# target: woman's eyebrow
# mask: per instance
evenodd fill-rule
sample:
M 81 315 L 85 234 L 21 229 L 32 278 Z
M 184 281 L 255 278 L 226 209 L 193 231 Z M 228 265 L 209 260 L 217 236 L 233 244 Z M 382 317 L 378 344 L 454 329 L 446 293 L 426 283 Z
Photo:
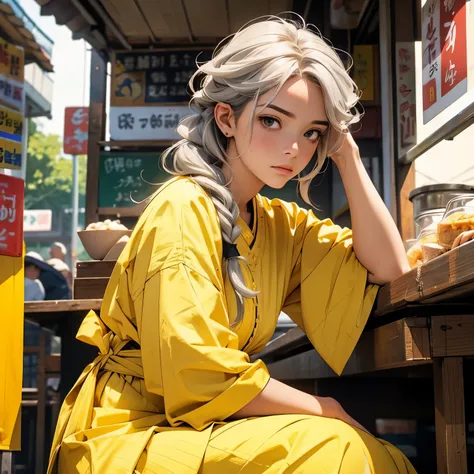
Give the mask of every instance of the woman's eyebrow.
M 290 118 L 295 118 L 295 115 L 291 112 L 284 109 L 273 104 L 268 104 L 267 107 L 275 110 Z M 327 121 L 319 120 L 315 120 L 310 123 L 312 124 L 325 126 L 329 127 L 329 122 Z M 265 104 L 260 104 L 257 106 L 263 107 L 264 105 Z

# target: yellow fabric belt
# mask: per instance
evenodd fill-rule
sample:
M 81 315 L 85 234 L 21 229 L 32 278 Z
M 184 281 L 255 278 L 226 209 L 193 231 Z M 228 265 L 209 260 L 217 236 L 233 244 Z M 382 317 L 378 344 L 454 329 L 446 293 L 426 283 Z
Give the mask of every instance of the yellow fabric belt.
M 94 404 L 95 393 L 98 375 L 101 370 L 105 370 L 128 376 L 144 378 L 140 350 L 122 350 L 129 341 L 123 340 L 108 330 L 94 311 L 90 311 L 83 321 L 76 336 L 80 341 L 99 347 L 99 355 L 87 366 L 66 398 L 60 412 L 53 442 L 48 470 L 48 474 L 52 472 L 63 439 L 70 435 L 91 427 Z

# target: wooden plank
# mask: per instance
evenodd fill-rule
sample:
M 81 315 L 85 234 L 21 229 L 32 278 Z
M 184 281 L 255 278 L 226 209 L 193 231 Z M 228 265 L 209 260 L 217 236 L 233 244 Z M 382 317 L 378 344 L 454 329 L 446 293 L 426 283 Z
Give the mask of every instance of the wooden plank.
M 436 436 L 437 474 L 467 474 L 467 458 L 466 443 L 464 397 L 463 370 L 462 358 L 456 357 L 454 358 L 443 358 L 434 360 L 435 416 Z
M 268 362 L 280 360 L 289 357 L 294 354 L 306 351 L 312 346 L 306 335 L 298 326 L 289 330 L 288 331 L 272 341 L 258 354 L 254 357 L 264 360 Z
M 61 360 L 61 356 L 58 354 L 53 354 L 49 355 L 45 355 L 45 373 L 48 374 L 56 373 L 60 373 Z
M 190 28 L 192 36 L 197 37 L 213 36 L 220 37 L 225 37 L 229 34 L 227 18 L 226 3 L 219 0 L 201 0 L 197 2 L 194 0 L 184 0 L 183 5 L 189 20 Z
M 374 313 L 374 318 L 388 313 L 409 303 L 419 303 L 437 301 L 447 301 L 457 299 L 473 293 L 474 278 L 474 240 L 449 252 L 409 272 L 382 288 L 379 292 Z
M 10 451 L 0 451 L 0 462 L 1 474 L 13 474 L 14 472 L 13 453 Z
M 94 277 L 90 278 L 75 278 L 74 280 L 73 295 L 75 299 L 99 299 L 104 297 L 105 291 L 110 279 L 109 277 Z
M 65 300 L 43 301 L 25 302 L 24 307 L 25 317 L 38 313 L 71 312 L 77 312 L 93 310 L 100 310 L 102 299 L 96 299 L 92 300 Z
M 142 152 L 144 148 L 154 148 L 152 149 L 167 147 L 171 146 L 177 141 L 165 140 L 115 140 L 107 141 L 99 140 L 98 145 L 102 147 L 109 147 L 116 150 L 119 149 L 138 149 Z M 175 104 L 166 104 L 169 105 L 184 105 L 181 103 L 177 103 Z
M 41 327 L 40 336 L 40 351 L 38 357 L 37 381 L 38 386 L 36 424 L 35 451 L 35 474 L 44 474 L 44 462 L 45 448 L 44 450 L 45 432 L 46 406 L 46 376 L 45 369 L 46 347 L 46 335 L 45 330 Z
M 188 29 L 184 10 L 177 2 L 157 2 L 146 0 L 137 0 L 142 13 L 148 21 L 153 33 L 156 38 L 166 38 L 187 37 Z
M 114 261 L 87 261 L 83 262 L 78 262 L 76 265 L 76 272 L 77 278 L 100 277 L 110 277 L 115 266 L 116 262 Z
M 431 335 L 432 345 L 431 352 L 433 357 L 460 356 L 465 356 L 474 355 L 474 314 L 469 315 L 447 316 L 438 316 L 431 318 Z
M 135 205 L 131 207 L 102 207 L 98 208 L 97 212 L 100 217 L 104 216 L 109 217 L 107 216 L 128 217 L 136 217 L 140 216 L 147 203 L 148 202 L 143 202 L 143 203 Z
M 346 366 L 342 375 L 357 375 L 377 371 L 430 363 L 429 340 L 429 332 L 427 318 L 420 318 L 416 322 L 414 317 L 407 320 L 402 320 L 368 331 L 364 332 Z M 329 378 L 337 376 L 314 349 L 308 350 L 310 346 L 309 341 L 304 345 L 304 333 L 298 329 L 293 332 L 290 339 L 298 341 L 300 353 L 291 352 L 289 347 L 282 346 L 284 339 L 271 348 L 275 341 L 271 343 L 267 349 L 257 356 L 266 362 L 273 377 L 284 380 L 289 380 L 311 378 Z
M 90 84 L 89 125 L 88 134 L 88 151 L 87 170 L 86 193 L 86 225 L 98 221 L 98 195 L 99 175 L 100 147 L 98 142 L 104 138 L 105 134 L 106 112 L 106 93 L 107 63 L 94 48 L 91 53 Z

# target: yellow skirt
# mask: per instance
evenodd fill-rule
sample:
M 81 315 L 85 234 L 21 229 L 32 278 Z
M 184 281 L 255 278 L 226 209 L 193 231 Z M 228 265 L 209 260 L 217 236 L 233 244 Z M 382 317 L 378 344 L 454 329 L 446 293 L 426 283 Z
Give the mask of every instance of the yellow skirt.
M 399 450 L 387 443 L 350 426 L 338 420 L 304 415 L 280 415 L 233 421 L 216 427 L 212 431 L 199 474 L 284 474 L 295 473 L 324 474 L 417 474 L 410 462 Z M 180 430 L 171 430 L 154 434 L 137 461 L 135 474 L 195 474 L 196 456 L 192 435 L 187 448 L 184 433 Z M 76 442 L 68 443 L 67 439 L 63 441 L 59 456 L 59 474 L 96 473 L 90 455 L 78 447 Z M 105 471 L 103 466 L 100 474 L 117 473 L 117 467 L 111 467 Z M 130 437 L 130 443 L 134 443 L 134 435 L 123 434 L 119 444 L 125 441 L 123 437 Z M 102 442 L 109 444 L 114 441 L 107 436 Z M 115 460 L 124 454 L 122 450 L 116 453 Z M 127 465 L 130 460 L 122 459 Z

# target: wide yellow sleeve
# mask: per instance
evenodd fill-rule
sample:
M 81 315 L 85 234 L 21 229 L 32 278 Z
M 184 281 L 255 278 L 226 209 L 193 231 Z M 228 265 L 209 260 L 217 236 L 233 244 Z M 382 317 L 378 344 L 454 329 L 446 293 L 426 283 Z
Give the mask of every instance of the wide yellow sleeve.
M 360 337 L 372 309 L 378 289 L 376 285 L 368 284 L 367 280 L 368 272 L 358 260 L 353 250 L 352 233 L 349 229 L 337 226 L 328 219 L 321 221 L 316 218 L 312 212 L 295 207 L 286 206 L 286 211 L 292 214 L 290 222 L 293 245 L 293 254 L 291 274 L 288 286 L 286 300 L 282 309 L 298 326 L 302 328 L 319 354 L 337 374 L 341 374 Z
M 220 263 L 222 250 L 220 231 L 213 204 L 207 196 L 187 199 L 180 194 L 149 216 L 147 229 L 142 237 L 142 241 L 152 242 L 153 251 L 147 268 L 135 268 L 135 272 L 144 271 L 146 275 L 143 290 L 136 298 L 135 305 L 139 314 L 139 335 L 141 347 L 145 382 L 148 390 L 164 397 L 165 412 L 170 425 L 175 426 L 185 423 L 198 430 L 204 429 L 213 422 L 224 420 L 246 405 L 262 391 L 269 379 L 268 371 L 262 361 L 251 363 L 248 355 L 238 349 L 239 345 L 238 337 L 230 328 Z M 160 238 L 152 237 L 154 228 Z

